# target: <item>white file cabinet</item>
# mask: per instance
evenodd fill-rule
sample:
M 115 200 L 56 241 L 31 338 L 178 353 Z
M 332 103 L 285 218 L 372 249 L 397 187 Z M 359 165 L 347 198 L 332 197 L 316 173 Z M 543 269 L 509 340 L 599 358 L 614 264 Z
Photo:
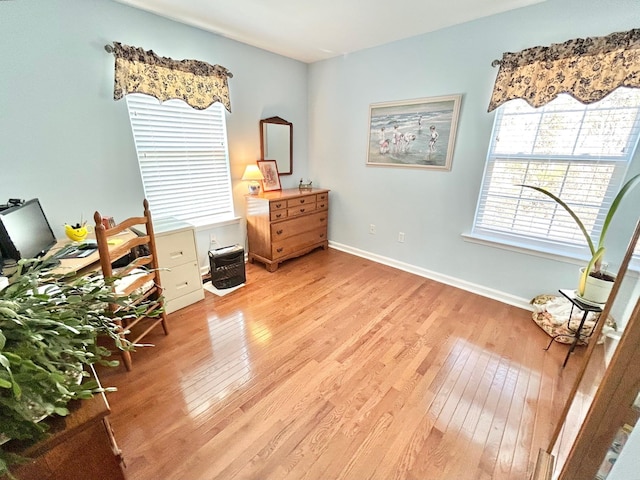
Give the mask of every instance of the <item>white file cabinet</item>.
M 194 303 L 204 298 L 204 292 L 198 263 L 195 234 L 195 230 L 193 226 L 184 222 L 173 219 L 154 220 L 154 227 L 159 268 L 161 268 L 160 277 L 164 292 L 166 313 L 171 313 Z

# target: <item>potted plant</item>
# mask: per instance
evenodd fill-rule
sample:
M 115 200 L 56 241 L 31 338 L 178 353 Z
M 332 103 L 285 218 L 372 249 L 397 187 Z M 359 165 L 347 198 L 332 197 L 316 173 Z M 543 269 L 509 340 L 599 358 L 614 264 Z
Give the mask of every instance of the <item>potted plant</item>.
M 578 296 L 590 302 L 605 303 L 612 288 L 615 277 L 602 269 L 602 262 L 605 252 L 605 238 L 612 219 L 625 196 L 640 182 L 640 174 L 634 176 L 625 183 L 614 199 L 606 215 L 599 238 L 592 239 L 584 224 L 573 210 L 561 199 L 544 188 L 527 184 L 520 185 L 537 191 L 551 198 L 566 210 L 576 223 L 586 240 L 590 251 L 591 257 L 586 267 L 581 269 L 577 292 Z
M 98 275 L 73 278 L 48 273 L 56 263 L 48 260 L 23 259 L 18 262 L 18 268 L 9 285 L 0 290 L 0 443 L 4 444 L 10 439 L 16 439 L 27 445 L 35 443 L 46 435 L 47 425 L 41 419 L 49 415 L 68 415 L 67 404 L 71 399 L 85 399 L 101 391 L 96 381 L 91 379 L 85 367 L 98 362 L 115 367 L 119 362 L 105 360 L 112 352 L 96 343 L 98 336 L 106 334 L 112 338 L 118 348 L 129 349 L 133 347 L 118 335 L 118 326 L 108 315 L 107 302 L 123 304 L 132 298 L 113 295 L 111 286 L 115 279 L 104 279 Z M 10 474 L 9 466 L 21 459 L 10 453 L 0 445 L 0 474 Z

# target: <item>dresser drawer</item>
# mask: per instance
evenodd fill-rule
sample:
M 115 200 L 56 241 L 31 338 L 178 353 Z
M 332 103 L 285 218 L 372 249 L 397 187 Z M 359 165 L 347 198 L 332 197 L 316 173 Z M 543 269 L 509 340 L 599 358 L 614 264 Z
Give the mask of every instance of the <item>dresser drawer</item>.
M 319 197 L 316 204 L 316 210 L 328 210 L 328 198 L 322 199 L 322 201 Z M 320 195 L 317 196 L 320 197 Z
M 289 218 L 307 214 L 315 211 L 316 207 L 316 203 L 306 203 L 308 204 L 299 205 L 295 207 L 291 208 L 287 208 L 287 217 Z
M 271 201 L 269 204 L 269 208 L 271 212 L 273 212 L 281 210 L 285 210 L 287 207 L 287 201 L 285 200 L 279 200 L 277 201 Z
M 287 211 L 285 208 L 284 210 L 280 210 L 272 211 L 270 214 L 270 220 L 272 221 L 281 220 L 287 218 Z
M 327 237 L 327 231 L 326 227 L 316 229 L 272 243 L 272 259 L 274 260 L 294 253 L 307 247 L 325 242 Z
M 197 261 L 193 233 L 191 229 L 186 231 L 182 231 L 160 235 L 156 235 L 156 248 L 158 256 L 158 263 L 161 268 L 169 268 L 186 263 L 186 262 Z
M 308 196 L 298 197 L 293 199 L 287 200 L 287 208 L 290 209 L 295 207 L 302 206 L 308 204 L 315 203 L 316 201 L 316 195 L 306 195 Z
M 302 218 L 296 218 L 276 223 L 271 225 L 271 238 L 273 242 L 281 241 L 286 238 L 319 228 L 324 227 L 326 228 L 327 222 L 327 212 L 318 212 Z
M 320 193 L 316 195 L 316 202 L 321 202 L 328 201 L 328 193 Z

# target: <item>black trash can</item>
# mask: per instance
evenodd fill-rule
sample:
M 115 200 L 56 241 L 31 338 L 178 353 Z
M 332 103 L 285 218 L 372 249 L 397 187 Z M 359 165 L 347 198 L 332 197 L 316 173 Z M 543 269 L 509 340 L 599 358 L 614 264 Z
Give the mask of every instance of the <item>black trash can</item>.
M 244 248 L 239 245 L 234 245 L 213 250 L 208 251 L 209 258 L 211 281 L 214 287 L 218 289 L 225 289 L 237 286 L 245 283 L 246 279 L 244 257 Z

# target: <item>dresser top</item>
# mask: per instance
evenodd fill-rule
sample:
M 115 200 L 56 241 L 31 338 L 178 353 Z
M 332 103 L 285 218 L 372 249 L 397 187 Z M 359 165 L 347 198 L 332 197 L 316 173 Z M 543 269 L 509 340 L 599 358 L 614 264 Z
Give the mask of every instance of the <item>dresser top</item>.
M 262 192 L 257 195 L 246 195 L 247 198 L 255 198 L 271 200 L 287 199 L 297 197 L 321 193 L 326 193 L 330 191 L 327 189 L 316 188 L 301 190 L 297 188 L 292 189 L 286 189 L 278 191 Z

